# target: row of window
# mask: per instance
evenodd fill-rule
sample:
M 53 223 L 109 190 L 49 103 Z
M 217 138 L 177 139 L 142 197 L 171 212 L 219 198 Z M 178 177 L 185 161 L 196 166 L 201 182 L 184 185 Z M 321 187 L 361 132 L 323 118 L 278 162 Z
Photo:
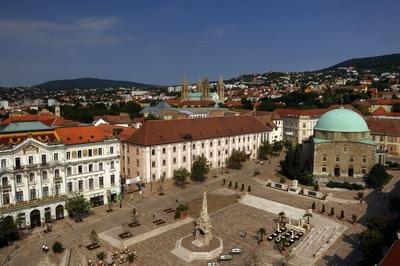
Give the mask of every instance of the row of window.
M 67 176 L 70 176 L 74 174 L 81 174 L 85 172 L 92 172 L 96 171 L 95 166 L 95 164 L 88 164 L 87 167 L 83 165 L 79 165 L 76 167 L 67 167 Z M 97 171 L 102 171 L 104 170 L 103 163 L 101 162 L 98 163 Z M 113 161 L 110 162 L 110 167 L 111 169 L 115 169 L 115 162 Z
M 322 155 L 322 161 L 325 162 L 329 159 L 328 158 L 325 154 L 323 157 Z M 362 162 L 365 163 L 367 162 L 367 157 L 365 156 L 362 157 Z M 340 162 L 341 160 L 339 156 L 336 156 L 335 159 L 336 162 Z M 353 162 L 355 161 L 354 157 L 350 157 L 349 160 L 349 162 Z
M 40 191 L 35 188 L 30 188 L 29 191 L 28 200 L 34 200 L 38 198 L 39 198 L 38 192 Z M 25 200 L 23 191 L 17 191 L 15 194 L 15 198 L 16 204 Z M 41 198 L 45 198 L 50 196 L 49 189 L 48 185 L 44 187 L 42 187 L 42 189 Z M 10 204 L 10 193 L 6 192 L 7 193 L 3 193 L 3 198 L 2 196 L 3 201 L 2 204 L 5 205 Z M 53 188 L 52 195 L 57 196 L 61 194 L 61 188 L 59 184 L 56 184 Z
M 22 180 L 23 176 L 21 174 L 17 174 L 15 178 L 16 185 L 17 184 L 22 184 Z M 32 172 L 28 174 L 29 180 L 30 183 L 34 182 L 36 178 L 35 173 Z M 1 181 L 3 186 L 7 186 L 9 183 L 8 177 L 2 177 L 2 179 Z M 48 171 L 42 171 L 41 174 L 42 180 L 47 180 L 48 178 Z M 59 169 L 55 169 L 54 172 L 54 178 L 60 178 L 60 171 Z
M 90 178 L 89 177 L 88 182 L 86 189 L 87 189 L 91 190 L 95 188 L 94 183 L 94 178 Z M 67 193 L 75 192 L 74 191 L 73 186 L 73 182 L 71 181 L 69 182 L 67 182 Z M 78 185 L 77 188 L 78 191 L 82 191 L 86 188 L 84 188 L 83 180 L 78 180 L 77 185 Z M 104 186 L 104 176 L 103 178 L 102 176 L 98 178 L 98 186 L 99 188 L 103 188 Z M 112 186 L 115 185 L 115 175 L 111 175 L 110 178 L 110 182 Z
M 95 148 L 93 149 L 88 149 L 72 151 L 67 151 L 66 154 L 66 159 L 68 160 L 72 158 L 74 159 L 77 158 L 90 157 L 99 155 L 99 156 L 103 155 L 103 148 Z M 114 154 L 114 147 L 112 146 L 110 147 L 109 148 L 109 154 Z

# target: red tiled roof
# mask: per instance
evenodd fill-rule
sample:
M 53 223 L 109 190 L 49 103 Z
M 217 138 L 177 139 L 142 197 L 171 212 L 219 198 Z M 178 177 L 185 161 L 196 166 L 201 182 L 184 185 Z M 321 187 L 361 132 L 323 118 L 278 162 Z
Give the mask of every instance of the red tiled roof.
M 372 117 L 368 117 L 366 120 L 368 126 L 372 133 L 372 134 L 375 133 L 391 135 L 395 135 L 399 136 L 400 134 L 400 120 L 398 119 L 381 119 Z
M 99 128 L 95 126 L 78 126 L 76 127 L 72 127 L 56 128 L 55 130 L 63 143 L 66 145 L 71 145 L 94 142 L 98 142 L 103 141 L 108 138 L 112 136 L 113 134 Z
M 162 144 L 183 142 L 187 136 L 187 138 L 191 137 L 192 140 L 197 140 L 222 137 L 268 131 L 268 127 L 264 125 L 252 116 L 232 116 L 228 117 L 219 117 L 195 119 L 171 120 L 149 120 L 131 136 L 126 141 L 130 143 L 146 146 L 151 145 L 158 145 Z
M 102 119 L 107 122 L 111 124 L 130 124 L 131 122 L 130 116 L 127 114 L 123 114 L 119 115 L 113 115 L 95 116 L 94 119 L 96 121 Z
M 121 141 L 123 141 L 125 140 L 138 130 L 138 129 L 130 127 L 125 127 L 112 125 L 106 124 L 102 124 L 98 126 L 96 126 L 105 132 L 109 135 L 113 135 L 115 131 L 115 130 L 119 131 L 118 136 Z
M 319 117 L 323 115 L 325 113 L 331 109 L 326 108 L 304 109 L 285 109 L 279 108 L 274 111 L 276 112 L 282 117 L 295 117 L 306 116 Z
M 386 255 L 382 260 L 379 265 L 380 266 L 392 266 L 399 265 L 400 259 L 400 240 L 396 240 L 394 244 L 392 246 L 389 251 Z
M 226 106 L 231 107 L 242 107 L 242 103 L 239 101 L 228 101 L 224 103 Z
M 53 114 L 24 114 L 20 115 L 12 115 L 5 119 L 1 121 L 0 125 L 6 125 L 12 122 L 20 122 L 35 121 L 39 121 L 47 125 L 48 126 L 65 126 L 78 125 L 79 123 L 74 121 L 65 119 L 61 117 L 58 117 Z
M 400 99 L 377 99 L 372 101 L 372 103 L 375 105 L 391 105 L 398 104 L 400 103 Z

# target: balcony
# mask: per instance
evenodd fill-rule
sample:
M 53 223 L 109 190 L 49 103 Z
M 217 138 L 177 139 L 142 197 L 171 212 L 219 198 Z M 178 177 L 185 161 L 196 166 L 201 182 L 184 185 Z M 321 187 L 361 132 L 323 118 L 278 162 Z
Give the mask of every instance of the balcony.
M 26 208 L 34 207 L 38 206 L 52 203 L 65 201 L 67 197 L 66 195 L 60 195 L 56 196 L 50 196 L 42 198 L 37 198 L 32 200 L 26 201 L 22 201 L 14 204 L 10 204 L 0 207 L 1 212 L 12 211 L 14 211 Z
M 11 185 L 7 183 L 8 184 L 0 184 L 0 190 L 2 190 L 4 192 L 11 191 Z

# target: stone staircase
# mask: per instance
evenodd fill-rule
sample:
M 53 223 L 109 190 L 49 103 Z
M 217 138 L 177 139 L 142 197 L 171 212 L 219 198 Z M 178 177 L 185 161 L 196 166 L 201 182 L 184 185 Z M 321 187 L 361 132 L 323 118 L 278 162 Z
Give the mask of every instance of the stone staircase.
M 170 252 L 186 262 L 190 262 L 196 260 L 210 260 L 215 258 L 220 254 L 222 253 L 223 249 L 223 243 L 221 239 L 219 237 L 218 239 L 220 243 L 219 247 L 209 252 L 194 252 L 189 250 L 181 245 L 182 244 L 182 240 L 187 237 L 191 237 L 193 235 L 189 235 L 176 241 L 174 249 L 170 251 Z

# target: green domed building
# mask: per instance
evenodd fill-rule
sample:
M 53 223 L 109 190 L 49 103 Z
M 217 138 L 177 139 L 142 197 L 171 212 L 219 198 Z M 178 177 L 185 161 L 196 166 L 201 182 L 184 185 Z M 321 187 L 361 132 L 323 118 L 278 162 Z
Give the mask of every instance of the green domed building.
M 361 177 L 368 173 L 369 171 L 376 162 L 376 144 L 371 138 L 370 131 L 364 118 L 359 114 L 351 110 L 343 108 L 330 110 L 320 117 L 314 129 L 314 136 L 310 139 L 311 149 L 309 159 L 307 162 L 312 167 L 314 175 L 319 176 L 342 177 Z

